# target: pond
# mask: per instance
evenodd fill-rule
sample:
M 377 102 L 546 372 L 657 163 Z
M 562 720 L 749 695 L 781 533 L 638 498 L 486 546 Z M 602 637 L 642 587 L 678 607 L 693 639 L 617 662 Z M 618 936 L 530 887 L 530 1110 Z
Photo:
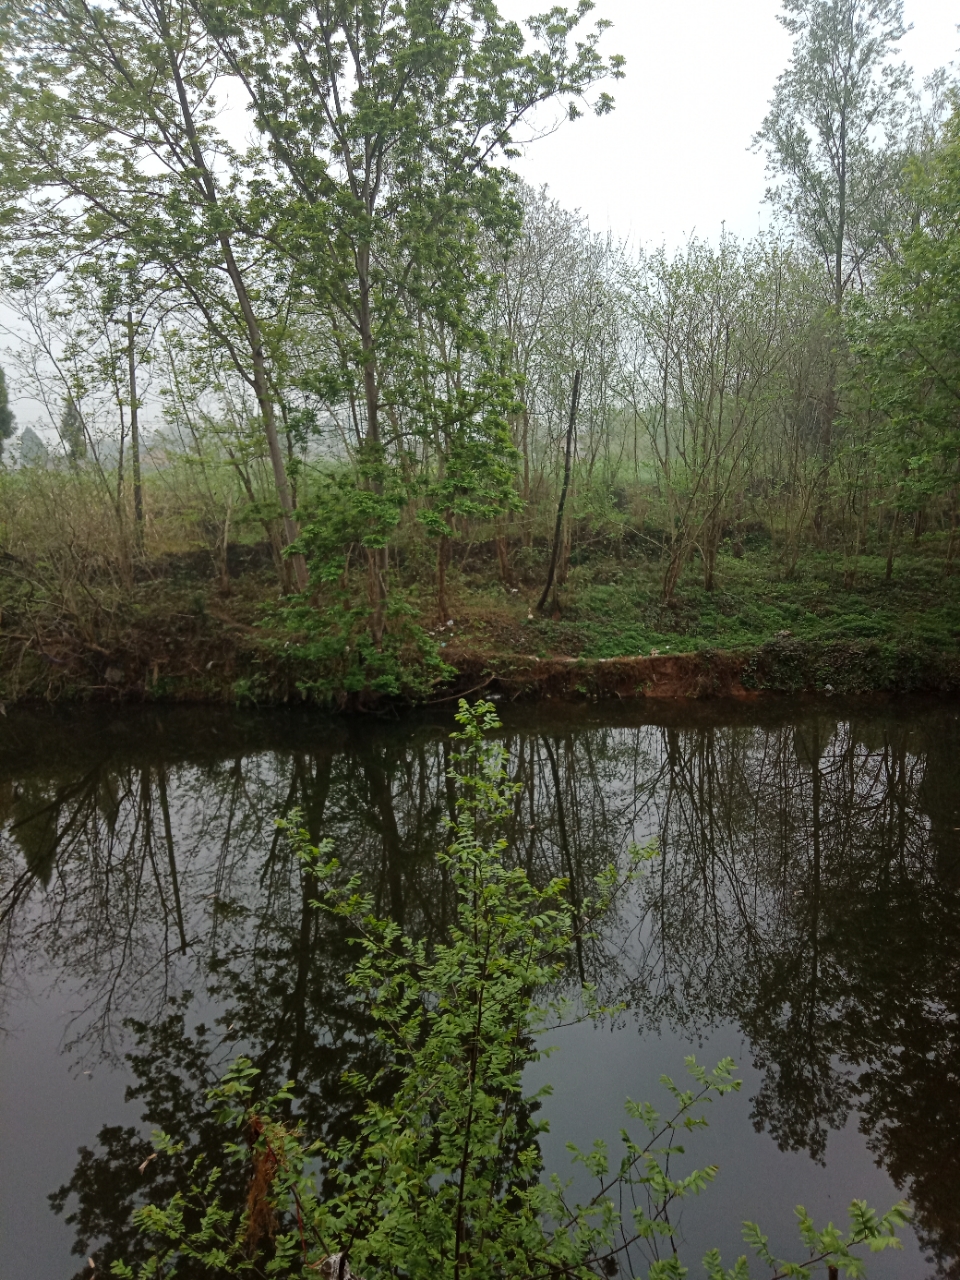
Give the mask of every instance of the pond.
M 744 1218 L 759 1221 L 777 1252 L 800 1257 L 792 1209 L 803 1203 L 821 1223 L 842 1220 L 854 1196 L 884 1210 L 905 1194 L 916 1212 L 902 1251 L 870 1261 L 868 1275 L 908 1279 L 960 1273 L 960 705 L 950 702 L 809 703 L 501 707 L 511 772 L 520 784 L 509 832 L 511 852 L 536 879 L 565 875 L 577 900 L 605 865 L 624 862 L 634 841 L 659 845 L 642 878 L 576 959 L 583 976 L 624 1009 L 612 1025 L 580 1024 L 552 1036 L 558 1051 L 531 1070 L 531 1086 L 551 1081 L 545 1163 L 568 1177 L 567 1141 L 617 1140 L 625 1099 L 662 1101 L 661 1073 L 682 1079 L 686 1054 L 710 1066 L 727 1053 L 737 1060 L 743 1091 L 713 1104 L 710 1127 L 691 1141 L 695 1161 L 720 1165 L 716 1183 L 685 1207 L 678 1229 L 693 1275 L 706 1248 L 716 1244 L 732 1266 Z M 5 1280 L 59 1280 L 92 1275 L 87 1255 L 102 1245 L 101 1266 L 135 1249 L 130 1206 L 165 1187 L 160 1160 L 140 1171 L 156 1126 L 212 1151 L 219 1139 L 205 1108 L 205 1091 L 239 1052 L 249 1053 L 272 1081 L 294 1078 L 310 1093 L 305 1116 L 314 1132 L 337 1133 L 350 1106 L 340 1075 L 370 1052 L 370 1030 L 344 997 L 351 952 L 338 927 L 309 907 L 310 888 L 274 820 L 296 807 L 404 929 L 428 938 L 443 936 L 452 903 L 437 857 L 452 804 L 449 706 L 390 721 L 179 708 L 9 712 L 0 722 L 0 983 L 0 1232 Z

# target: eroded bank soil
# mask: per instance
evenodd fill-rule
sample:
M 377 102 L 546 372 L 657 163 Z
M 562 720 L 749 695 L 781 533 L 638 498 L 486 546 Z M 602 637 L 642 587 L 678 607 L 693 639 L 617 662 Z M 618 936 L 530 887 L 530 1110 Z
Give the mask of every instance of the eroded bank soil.
M 512 699 L 756 698 L 770 694 L 960 693 L 960 658 L 927 645 L 862 641 L 820 642 L 786 636 L 742 650 L 702 649 L 696 652 L 595 658 L 496 652 L 471 646 L 469 640 L 449 641 L 442 654 L 449 673 L 415 696 L 400 698 L 370 688 L 316 691 L 317 666 L 293 643 L 265 639 L 259 628 L 207 615 L 202 621 L 175 619 L 163 631 L 155 624 L 131 628 L 110 647 L 75 636 L 26 644 L 3 637 L 0 700 L 8 705 L 41 701 L 167 702 L 271 705 L 312 702 L 347 710 L 384 708 L 398 701 L 435 702 L 470 694 L 497 693 Z

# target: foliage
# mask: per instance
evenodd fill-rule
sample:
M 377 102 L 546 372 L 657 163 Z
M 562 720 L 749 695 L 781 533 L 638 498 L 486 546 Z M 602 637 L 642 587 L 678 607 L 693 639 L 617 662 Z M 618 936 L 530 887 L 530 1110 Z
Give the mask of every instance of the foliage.
M 658 472 L 669 550 L 661 588 L 664 601 L 670 601 L 681 573 L 696 548 L 700 551 L 707 590 L 713 589 L 717 554 L 729 516 L 743 505 L 742 491 L 759 469 L 764 471 L 763 446 L 778 429 L 790 431 L 784 410 L 790 398 L 788 382 L 800 348 L 809 342 L 815 311 L 805 262 L 775 242 L 743 245 L 725 234 L 717 248 L 695 240 L 670 260 L 662 249 L 622 274 L 631 341 L 620 374 L 621 393 L 644 432 Z
M 473 1277 L 563 1274 L 591 1280 L 598 1272 L 637 1267 L 630 1252 L 642 1244 L 651 1258 L 648 1275 L 658 1280 L 683 1277 L 669 1212 L 676 1201 L 701 1192 L 718 1172 L 712 1165 L 681 1175 L 670 1170 L 685 1153 L 679 1136 L 706 1126 L 702 1104 L 737 1088 L 729 1059 L 710 1072 L 688 1059 L 693 1085 L 685 1090 L 664 1078 L 673 1102 L 664 1116 L 648 1104 L 627 1103 L 627 1116 L 648 1138 L 622 1131 L 622 1156 L 613 1162 L 603 1142 L 571 1153 L 599 1186 L 587 1202 L 571 1201 L 571 1183 L 543 1176 L 536 1109 L 544 1093 L 524 1095 L 522 1069 L 540 1056 L 538 1040 L 558 1017 L 569 1017 L 570 1004 L 555 993 L 564 977 L 579 928 L 591 928 L 623 885 L 613 867 L 599 877 L 595 898 L 579 904 L 577 926 L 563 879 L 535 888 L 524 871 L 505 865 L 506 842 L 498 833 L 517 787 L 506 778 L 502 748 L 485 746 L 484 735 L 498 726 L 491 704 L 461 705 L 456 778 L 460 786 L 453 842 L 441 857 L 455 888 L 459 907 L 450 935 L 431 950 L 406 936 L 397 923 L 377 919 L 356 878 L 344 882 L 330 841 L 312 847 L 304 831 L 297 835 L 301 856 L 324 890 L 323 909 L 350 923 L 361 952 L 348 981 L 358 1002 L 370 1010 L 387 1063 L 375 1074 L 351 1073 L 358 1108 L 357 1131 L 333 1144 L 309 1142 L 301 1126 L 282 1117 L 296 1099 L 292 1083 L 267 1101 L 256 1098 L 256 1067 L 240 1058 L 210 1096 L 221 1124 L 238 1139 L 224 1143 L 227 1156 L 252 1167 L 249 1197 L 242 1215 L 224 1205 L 217 1190 L 223 1171 L 197 1160 L 190 1192 L 136 1211 L 137 1224 L 155 1240 L 155 1254 L 137 1273 L 142 1277 L 185 1273 L 198 1264 L 205 1274 L 293 1275 L 337 1265 L 369 1278 L 389 1275 Z M 758 1227 L 746 1223 L 745 1241 L 780 1276 L 806 1276 L 823 1261 L 853 1276 L 864 1274 L 856 1246 L 877 1250 L 898 1245 L 895 1229 L 907 1219 L 902 1203 L 881 1217 L 855 1200 L 848 1234 L 830 1226 L 819 1232 L 801 1208 L 797 1218 L 809 1260 L 797 1265 L 774 1260 Z M 748 1275 L 745 1257 L 726 1273 L 715 1250 L 704 1259 L 711 1280 Z M 179 1156 L 177 1143 L 160 1135 L 156 1147 L 160 1161 Z M 587 1017 L 600 1012 L 589 986 L 578 993 Z M 633 1211 L 622 1214 L 620 1192 L 633 1193 Z M 112 1273 L 130 1279 L 133 1269 L 117 1261 Z M 324 1195 L 317 1194 L 317 1163 L 325 1176 Z
M 0 101 L 4 139 L 0 157 L 0 183 L 7 195 L 6 272 L 11 287 L 56 291 L 100 256 L 138 264 L 138 290 L 189 316 L 199 341 L 214 342 L 233 381 L 252 393 L 271 466 L 287 560 L 279 565 L 285 585 L 307 586 L 290 476 L 278 424 L 315 419 L 315 410 L 349 415 L 352 439 L 374 469 L 386 467 L 441 420 L 494 428 L 490 446 L 499 453 L 499 425 L 512 400 L 512 378 L 495 376 L 500 356 L 479 322 L 490 284 L 477 251 L 481 232 L 507 238 L 518 221 L 511 177 L 500 161 L 513 152 L 515 131 L 536 107 L 559 99 L 572 119 L 599 78 L 621 75 L 622 58 L 603 59 L 597 46 L 607 23 L 580 32 L 593 3 L 554 7 L 522 27 L 502 18 L 494 4 L 328 6 L 321 17 L 292 4 L 138 3 L 104 9 L 62 0 L 42 11 L 11 0 L 5 12 Z M 247 148 L 230 145 L 217 119 L 229 82 L 246 94 L 258 140 Z M 381 644 L 388 587 L 383 548 L 368 546 L 373 643 Z M 600 91 L 592 105 L 599 115 L 612 109 L 610 94 Z M 360 467 L 356 480 L 377 495 L 379 487 Z M 459 484 L 470 487 L 472 472 L 462 467 Z
M 321 704 L 341 706 L 349 699 L 376 701 L 381 698 L 423 702 L 438 685 L 455 675 L 455 670 L 443 661 L 436 642 L 417 623 L 408 604 L 395 596 L 388 609 L 389 628 L 378 646 L 368 631 L 369 608 L 352 604 L 348 592 L 341 590 L 330 593 L 322 606 L 295 601 L 287 604 L 276 614 L 284 630 L 292 635 L 291 639 L 270 638 L 264 646 L 278 667 L 291 671 L 295 687 L 302 697 Z M 246 693 L 256 699 L 256 682 Z
M 754 141 L 767 149 L 769 172 L 779 183 L 767 195 L 788 214 L 802 237 L 813 247 L 828 273 L 831 302 L 839 313 L 848 288 L 860 282 L 889 230 L 900 168 L 909 83 L 907 69 L 890 61 L 905 31 L 902 0 L 784 0 L 780 22 L 795 39 L 791 63 L 778 79 L 769 112 Z
M 60 438 L 66 449 L 68 458 L 75 464 L 86 455 L 86 443 L 82 417 L 72 396 L 68 396 L 64 408 L 59 427 Z
M 515 488 L 517 453 L 506 416 L 518 407 L 511 386 L 501 379 L 501 394 L 490 402 L 498 407 L 486 413 L 481 421 L 476 421 L 466 404 L 452 405 L 453 415 L 436 425 L 444 440 L 442 464 L 434 478 L 427 479 L 424 488 L 425 501 L 418 517 L 432 536 L 450 536 L 455 517 L 465 524 L 469 521 L 490 521 L 520 507 Z
M 134 1021 L 128 1026 L 136 1038 L 136 1048 L 126 1060 L 137 1083 L 128 1090 L 127 1098 L 140 1100 L 158 1125 L 176 1130 L 184 1149 L 161 1162 L 141 1128 L 117 1124 L 102 1127 L 98 1135 L 99 1152 L 83 1146 L 71 1180 L 50 1197 L 51 1205 L 92 1246 L 98 1240 L 98 1268 L 106 1272 L 114 1260 L 148 1262 L 151 1253 L 134 1220 L 133 1212 L 142 1201 L 145 1186 L 156 1200 L 171 1200 L 188 1183 L 198 1151 L 214 1163 L 222 1154 L 222 1131 L 206 1100 L 207 1091 L 216 1086 L 218 1070 L 210 1029 L 201 1024 L 187 1029 L 191 992 L 171 999 L 165 1013 L 151 1024 Z M 246 1170 L 239 1166 L 227 1169 L 218 1189 L 222 1198 L 239 1208 L 245 1201 Z M 78 1201 L 66 1211 L 72 1194 Z
M 914 229 L 900 239 L 896 255 L 879 273 L 875 290 L 861 301 L 851 318 L 851 329 L 870 408 L 880 416 L 872 445 L 877 464 L 895 481 L 899 503 L 907 510 L 916 510 L 938 494 L 955 486 L 960 478 L 960 409 L 957 392 L 960 376 L 960 110 L 955 110 L 936 148 L 923 165 L 916 163 L 911 169 L 908 188 L 921 214 Z
M 617 557 L 574 546 L 563 618 L 523 622 L 522 638 L 513 631 L 511 646 L 522 652 L 560 653 L 591 658 L 691 652 L 699 650 L 745 651 L 770 643 L 793 646 L 812 657 L 829 646 L 877 644 L 891 655 L 914 646 L 925 651 L 930 664 L 936 652 L 948 660 L 956 654 L 960 623 L 960 597 L 952 579 L 943 579 L 941 557 L 928 541 L 911 548 L 891 582 L 885 581 L 882 550 L 874 546 L 859 558 L 856 582 L 843 588 L 844 559 L 836 552 L 804 555 L 792 576 L 785 576 L 780 557 L 759 539 L 740 554 L 734 554 L 728 538 L 721 543 L 716 567 L 720 584 L 710 593 L 703 587 L 700 564 L 693 561 L 669 609 L 659 599 L 662 564 L 629 555 Z M 862 676 L 868 688 L 872 663 L 864 663 Z
M 8 0 L 0 72 L 0 183 L 8 196 L 0 246 L 0 282 L 25 334 L 13 357 L 19 382 L 45 406 L 49 426 L 90 450 L 68 480 L 37 472 L 45 528 L 27 502 L 16 502 L 2 536 L 45 602 L 94 648 L 70 655 L 75 667 L 95 667 L 118 629 L 102 618 L 137 613 L 136 573 L 175 582 L 181 561 L 205 551 L 217 579 L 217 605 L 235 593 L 254 595 L 268 626 L 252 664 L 199 682 L 256 697 L 303 696 L 340 704 L 382 695 L 424 697 L 449 673 L 432 631 L 486 611 L 506 650 L 606 657 L 664 647 L 753 647 L 787 629 L 806 639 L 932 643 L 954 652 L 952 591 L 932 600 L 930 550 L 950 577 L 960 554 L 960 458 L 955 409 L 956 120 L 941 131 L 947 76 L 934 77 L 926 114 L 894 50 L 903 28 L 900 0 L 787 0 L 781 19 L 795 43 L 761 130 L 782 218 L 775 234 L 648 252 L 600 235 L 509 171 L 525 120 L 542 107 L 611 109 L 600 81 L 622 75 L 622 60 L 600 54 L 605 26 L 586 1 L 516 24 L 491 4 L 326 6 L 321 18 L 291 3 L 139 0 L 101 10 L 73 0 Z M 553 618 L 525 621 L 542 590 L 564 468 L 565 425 L 573 370 L 582 374 L 573 465 L 558 544 Z M 49 672 L 57 625 L 39 634 L 23 607 L 24 650 L 8 645 L 16 689 Z M 258 536 L 288 603 L 279 611 L 264 584 L 233 571 Z M 162 403 L 163 431 L 151 431 L 138 483 L 129 408 Z M 246 95 L 252 132 L 242 145 L 224 136 L 226 86 Z M 893 571 L 911 533 L 910 563 L 923 559 L 915 590 Z M 187 691 L 198 681 L 140 676 L 138 688 Z M 105 581 L 122 581 L 127 597 L 102 604 Z M 226 624 L 250 627 L 256 607 Z

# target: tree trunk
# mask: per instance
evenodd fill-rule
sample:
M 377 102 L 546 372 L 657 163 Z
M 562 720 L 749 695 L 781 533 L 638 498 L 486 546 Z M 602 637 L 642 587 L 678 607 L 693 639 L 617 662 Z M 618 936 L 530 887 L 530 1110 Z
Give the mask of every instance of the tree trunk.
M 275 485 L 281 508 L 286 545 L 292 545 L 299 536 L 299 528 L 293 514 L 294 508 L 284 460 L 278 434 L 260 327 L 242 273 L 235 257 L 228 231 L 224 228 L 217 233 L 226 270 L 239 305 L 252 358 L 252 381 L 268 446 Z M 164 28 L 163 33 L 168 42 L 169 65 L 176 90 L 192 158 L 202 181 L 204 197 L 209 206 L 221 213 L 215 181 L 203 153 L 170 31 Z M 303 554 L 287 556 L 298 590 L 304 591 L 309 583 L 309 575 Z
M 577 369 L 574 376 L 565 449 L 564 474 L 558 505 L 551 558 L 546 583 L 537 606 L 538 611 L 542 612 L 553 587 L 562 535 L 564 510 L 570 481 L 574 432 L 581 385 L 581 370 Z
M 221 531 L 219 542 L 219 554 L 220 590 L 223 597 L 231 594 L 229 570 L 229 541 L 232 510 L 232 498 L 227 501 L 227 508 Z
M 522 539 L 524 547 L 530 547 L 533 541 L 531 519 L 532 519 L 531 506 L 530 459 L 529 452 L 529 411 L 525 403 L 522 418 L 523 491 L 524 515 Z
M 447 534 L 443 534 L 439 540 L 437 556 L 437 608 L 441 625 L 445 624 L 451 616 L 447 597 L 447 570 L 449 565 L 451 552 L 451 540 Z
M 715 585 L 715 577 L 716 547 L 711 537 L 707 542 L 703 550 L 704 568 L 704 589 L 709 592 L 713 592 Z
M 286 547 L 291 546 L 299 536 L 300 530 L 294 516 L 294 506 L 276 423 L 273 401 L 270 392 L 261 334 L 242 279 L 231 274 L 244 316 L 253 357 L 254 387 L 266 436 L 275 485 L 280 502 Z M 297 589 L 304 592 L 309 584 L 309 575 L 304 556 L 298 553 L 287 557 L 291 566 Z M 232 250 L 225 250 L 229 257 L 233 261 Z
M 512 578 L 509 563 L 506 537 L 502 534 L 498 534 L 495 538 L 495 543 L 501 580 L 505 586 L 509 586 Z
M 722 528 L 720 512 L 716 511 L 707 519 L 701 540 L 701 552 L 703 563 L 704 587 L 705 591 L 713 591 L 715 587 L 715 575 L 719 544 L 722 533 Z
M 290 589 L 289 565 L 283 554 L 283 543 L 275 520 L 261 518 L 260 523 L 269 543 L 273 562 L 284 592 Z M 248 470 L 241 463 L 232 449 L 227 444 L 226 451 L 236 474 L 251 505 L 255 506 L 257 502 L 256 493 Z
M 955 486 L 951 491 L 950 498 L 950 533 L 944 570 L 946 576 L 953 574 L 958 519 L 957 502 L 957 490 Z
M 885 580 L 890 581 L 892 577 L 894 558 L 895 539 L 898 529 L 900 512 L 898 508 L 894 513 L 894 517 L 891 526 L 885 570 Z
M 686 560 L 687 552 L 687 543 L 685 535 L 681 535 L 680 539 L 674 541 L 663 582 L 662 593 L 663 604 L 669 604 L 672 599 Z
M 365 445 L 370 461 L 378 465 L 382 462 L 382 445 L 379 427 L 379 396 L 370 305 L 369 262 L 369 247 L 362 249 L 358 257 L 358 272 L 360 287 L 360 297 L 358 321 L 363 357 L 363 376 L 366 425 Z M 386 547 L 368 549 L 368 589 L 371 612 L 370 623 L 371 636 L 376 647 L 381 647 L 386 622 L 388 553 Z M 383 492 L 382 483 L 374 476 L 365 482 L 369 490 L 379 495 Z
M 127 335 L 127 354 L 130 406 L 130 423 L 131 435 L 130 440 L 135 526 L 134 540 L 137 553 L 142 553 L 144 538 L 144 517 L 141 472 L 139 430 L 139 405 L 137 392 L 135 347 L 134 340 L 134 326 L 132 312 L 128 310 L 126 319 Z
M 566 585 L 568 575 L 572 535 L 571 524 L 569 516 L 565 515 L 562 534 L 560 556 L 559 554 L 556 576 L 556 583 L 558 587 Z

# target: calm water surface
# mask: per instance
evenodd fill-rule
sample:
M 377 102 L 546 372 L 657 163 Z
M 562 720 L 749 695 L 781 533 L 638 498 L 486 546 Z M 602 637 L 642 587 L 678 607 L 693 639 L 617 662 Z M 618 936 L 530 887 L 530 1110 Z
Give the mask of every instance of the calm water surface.
M 660 1073 L 682 1078 L 687 1053 L 709 1064 L 731 1054 L 745 1079 L 742 1092 L 713 1106 L 710 1128 L 692 1142 L 694 1160 L 721 1166 L 716 1185 L 686 1207 L 679 1230 L 693 1275 L 706 1248 L 717 1244 L 732 1265 L 743 1218 L 759 1220 L 776 1250 L 794 1253 L 793 1205 L 838 1222 L 855 1195 L 883 1209 L 905 1194 L 916 1211 L 903 1251 L 870 1263 L 875 1277 L 960 1276 L 960 705 L 927 703 L 827 704 L 502 710 L 512 772 L 521 784 L 510 834 L 512 854 L 538 879 L 562 873 L 579 897 L 607 863 L 623 860 L 632 841 L 658 840 L 660 851 L 640 885 L 575 958 L 583 977 L 628 1007 L 616 1026 L 570 1028 L 550 1038 L 559 1050 L 531 1071 L 531 1085 L 551 1081 L 545 1161 L 568 1176 L 567 1141 L 617 1140 L 625 1098 L 661 1100 Z M 215 1151 L 220 1137 L 205 1110 L 205 1091 L 238 1052 L 249 1052 L 272 1082 L 294 1077 L 309 1091 L 306 1120 L 314 1132 L 335 1135 L 350 1113 L 340 1074 L 372 1052 L 370 1028 L 344 997 L 350 953 L 338 925 L 309 908 L 311 891 L 274 821 L 297 807 L 315 838 L 332 837 L 341 859 L 410 932 L 442 937 L 452 905 L 436 856 L 452 805 L 447 712 L 382 722 L 334 722 L 312 715 L 166 710 L 7 715 L 0 723 L 0 1272 L 4 1280 L 63 1280 L 106 1271 L 111 1258 L 135 1254 L 130 1208 L 173 1187 L 161 1160 L 140 1171 L 155 1126 L 182 1136 L 191 1151 Z

